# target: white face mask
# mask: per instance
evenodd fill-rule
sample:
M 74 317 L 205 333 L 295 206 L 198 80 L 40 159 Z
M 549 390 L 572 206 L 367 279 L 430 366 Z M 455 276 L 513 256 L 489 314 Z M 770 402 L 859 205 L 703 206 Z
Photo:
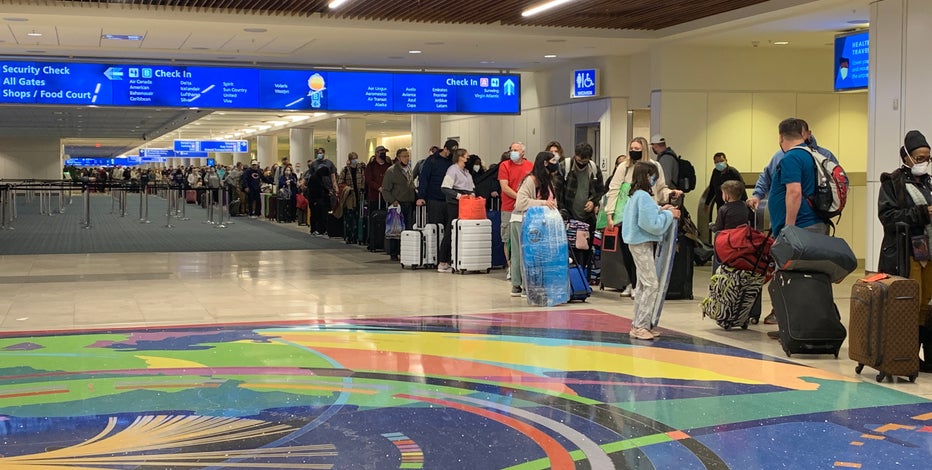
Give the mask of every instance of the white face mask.
M 560 154 L 557 152 L 552 152 L 555 157 L 559 160 L 560 158 Z
M 911 167 L 911 173 L 916 176 L 921 176 L 926 175 L 930 173 L 930 165 L 932 165 L 932 162 L 925 162 L 923 163 L 917 163 Z
M 847 78 L 848 74 L 848 68 L 844 67 L 839 69 L 839 74 L 843 80 Z
M 473 165 L 473 171 L 477 173 L 480 171 L 481 167 L 481 165 Z

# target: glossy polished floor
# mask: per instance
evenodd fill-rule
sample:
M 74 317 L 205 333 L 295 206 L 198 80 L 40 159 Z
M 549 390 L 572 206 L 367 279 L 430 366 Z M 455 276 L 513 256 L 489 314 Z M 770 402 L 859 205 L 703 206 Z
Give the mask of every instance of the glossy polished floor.
M 655 343 L 628 340 L 632 303 L 612 292 L 595 292 L 589 302 L 541 310 L 509 296 L 503 272 L 460 276 L 400 269 L 383 255 L 342 247 L 332 239 L 333 248 L 301 251 L 2 256 L 0 262 L 0 437 L 1 469 L 200 468 L 441 468 L 445 469 L 692 468 L 928 468 L 932 448 L 932 376 L 922 374 L 916 383 L 875 383 L 873 373 L 855 374 L 845 348 L 839 360 L 829 356 L 784 356 L 777 342 L 767 339 L 765 325 L 727 332 L 700 318 L 698 304 L 708 284 L 709 268 L 697 268 L 694 301 L 668 301 L 662 321 L 664 335 Z M 849 282 L 835 287 L 841 312 L 848 309 Z

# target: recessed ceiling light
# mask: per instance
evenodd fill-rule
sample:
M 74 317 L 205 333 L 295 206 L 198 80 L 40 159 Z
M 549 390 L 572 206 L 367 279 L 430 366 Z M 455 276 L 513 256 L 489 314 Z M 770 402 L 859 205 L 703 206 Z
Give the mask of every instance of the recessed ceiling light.
M 328 5 L 329 8 L 333 9 L 337 8 L 341 6 L 348 1 L 346 0 L 332 0 Z
M 27 36 L 34 37 L 42 37 L 43 35 L 42 33 L 34 31 L 27 33 Z
M 420 54 L 423 52 L 420 50 L 409 50 L 408 53 L 411 54 Z
M 543 57 L 545 58 L 555 58 L 559 57 L 555 54 L 548 54 Z
M 269 31 L 265 28 L 251 27 L 248 28 L 244 28 L 243 31 L 253 33 L 261 33 Z
M 493 64 L 496 62 L 492 60 L 484 60 L 479 62 L 481 63 L 479 64 Z
M 5 17 L 1 19 L 5 20 L 3 21 L 14 22 L 25 22 L 30 20 L 28 18 L 16 17 Z
M 772 43 L 775 45 L 780 45 L 780 46 L 784 45 L 788 45 L 789 43 L 789 41 L 776 41 Z

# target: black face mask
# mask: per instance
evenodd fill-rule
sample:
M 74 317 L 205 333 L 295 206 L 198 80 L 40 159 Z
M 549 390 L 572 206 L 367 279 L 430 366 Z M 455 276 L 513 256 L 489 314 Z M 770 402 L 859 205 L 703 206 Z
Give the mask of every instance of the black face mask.
M 575 164 L 578 169 L 583 169 L 587 166 L 589 162 L 587 161 L 585 162 L 575 161 Z
M 557 163 L 554 163 L 548 162 L 546 166 L 546 168 L 550 173 L 554 173 L 558 171 L 559 168 Z
M 639 150 L 630 150 L 629 152 L 629 156 L 632 160 L 637 161 L 641 159 L 643 155 L 643 151 Z

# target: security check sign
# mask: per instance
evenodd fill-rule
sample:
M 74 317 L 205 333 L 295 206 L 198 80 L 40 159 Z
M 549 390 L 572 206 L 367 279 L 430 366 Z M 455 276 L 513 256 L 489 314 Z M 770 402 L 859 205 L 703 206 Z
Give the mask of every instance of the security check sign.
M 575 70 L 573 73 L 573 79 L 571 93 L 571 98 L 578 98 L 598 96 L 598 69 L 585 69 L 583 70 Z

